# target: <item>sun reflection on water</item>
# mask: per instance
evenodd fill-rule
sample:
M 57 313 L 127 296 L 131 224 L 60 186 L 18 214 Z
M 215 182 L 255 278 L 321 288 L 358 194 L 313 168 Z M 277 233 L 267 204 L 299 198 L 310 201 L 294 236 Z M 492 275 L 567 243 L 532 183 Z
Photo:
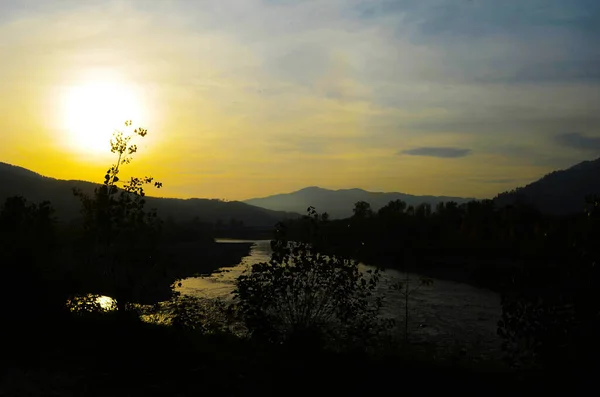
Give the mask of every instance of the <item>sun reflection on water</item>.
M 106 296 L 97 296 L 96 301 L 100 306 L 103 310 L 108 310 L 106 311 L 115 310 L 116 308 L 116 302 L 113 298 Z
M 105 312 L 117 310 L 116 300 L 108 296 L 92 294 L 82 295 L 73 297 L 66 302 L 68 308 L 74 312 L 86 312 L 103 311 Z

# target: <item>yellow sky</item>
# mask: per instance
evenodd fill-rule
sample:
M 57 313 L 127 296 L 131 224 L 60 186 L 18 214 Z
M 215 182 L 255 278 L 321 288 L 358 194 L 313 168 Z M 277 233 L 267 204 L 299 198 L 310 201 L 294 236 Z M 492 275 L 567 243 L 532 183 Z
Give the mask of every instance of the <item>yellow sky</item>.
M 215 0 L 198 7 L 187 1 L 95 2 L 2 2 L 0 12 L 0 160 L 58 178 L 100 181 L 111 160 L 107 148 L 112 123 L 118 126 L 122 115 L 150 131 L 140 143 L 140 152 L 125 174 L 150 174 L 165 183 L 161 195 L 173 197 L 213 197 L 234 200 L 287 192 L 314 185 L 330 188 L 353 188 L 421 194 L 489 197 L 535 179 L 552 170 L 594 157 L 599 153 L 597 105 L 600 101 L 598 83 L 553 73 L 552 67 L 545 78 L 525 73 L 530 68 L 563 63 L 579 54 L 565 54 L 562 46 L 575 43 L 586 60 L 585 39 L 563 30 L 547 30 L 544 37 L 518 27 L 465 38 L 454 24 L 439 34 L 440 9 L 407 4 L 404 10 L 365 11 L 365 1 L 317 0 L 311 2 L 251 0 Z M 556 137 L 569 133 L 578 134 L 570 147 L 557 145 Z M 108 138 L 99 140 L 94 134 L 103 134 Z

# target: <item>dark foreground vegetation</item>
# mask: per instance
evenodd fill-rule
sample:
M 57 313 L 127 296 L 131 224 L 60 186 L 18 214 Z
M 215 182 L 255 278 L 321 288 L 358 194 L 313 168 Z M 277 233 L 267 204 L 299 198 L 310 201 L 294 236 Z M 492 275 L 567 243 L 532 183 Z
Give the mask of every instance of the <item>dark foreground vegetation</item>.
M 512 205 L 497 209 L 491 200 L 475 201 L 460 205 L 453 202 L 441 203 L 434 211 L 426 204 L 416 207 L 408 206 L 400 200 L 393 201 L 375 213 L 366 202 L 356 202 L 353 218 L 329 221 L 326 214 L 319 215 L 320 232 L 316 239 L 309 219 L 289 221 L 282 226 L 294 240 L 313 241 L 320 251 L 333 255 L 350 256 L 368 264 L 397 269 L 464 282 L 496 290 L 502 295 L 503 316 L 498 323 L 498 333 L 503 339 L 508 362 L 515 366 L 552 370 L 569 368 L 581 371 L 598 364 L 598 340 L 596 336 L 600 318 L 600 290 L 598 283 L 598 260 L 600 256 L 600 198 L 589 195 L 586 208 L 579 214 L 568 216 L 546 216 L 529 205 Z
M 10 197 L 0 209 L 0 298 L 3 308 L 0 394 L 10 396 L 28 395 L 127 396 L 166 395 L 252 395 L 326 393 L 358 395 L 378 393 L 472 391 L 479 394 L 489 390 L 525 394 L 529 385 L 538 393 L 566 385 L 571 390 L 584 389 L 598 362 L 599 291 L 597 266 L 600 232 L 600 200 L 591 197 L 585 213 L 568 218 L 549 218 L 528 207 L 515 206 L 498 209 L 486 201 L 457 205 L 453 203 L 440 204 L 434 211 L 426 205 L 412 208 L 397 200 L 374 213 L 366 202 L 356 203 L 353 218 L 333 221 L 309 207 L 307 217 L 277 225 L 272 241 L 273 254 L 269 262 L 258 264 L 238 278 L 231 302 L 177 295 L 175 287 L 180 279 L 235 264 L 250 250 L 247 244 L 225 252 L 214 241 L 214 236 L 195 219 L 187 223 L 161 220 L 156 211 L 147 208 L 144 188 L 163 186 L 148 176 L 119 183 L 121 172 L 137 149 L 130 139 L 147 135 L 145 129 L 137 129 L 130 135 L 115 133 L 112 150 L 117 159 L 93 194 L 75 191 L 82 209 L 79 220 L 63 224 L 54 218 L 51 202 L 31 203 L 21 197 Z M 441 357 L 398 336 L 398 324 L 380 313 L 386 296 L 376 293 L 381 271 L 359 272 L 357 261 L 439 275 L 488 286 L 502 292 L 503 312 L 498 321 L 498 334 L 503 338 L 507 361 L 473 363 L 460 354 Z
M 9 344 L 2 357 L 0 395 L 12 396 L 155 396 L 248 395 L 319 395 L 326 392 L 335 395 L 368 395 L 396 393 L 405 388 L 408 394 L 458 392 L 479 395 L 486 390 L 520 395 L 530 392 L 585 390 L 589 374 L 562 373 L 549 377 L 534 373 L 523 375 L 504 369 L 477 367 L 461 362 L 458 358 L 440 362 L 420 353 L 407 351 L 368 356 L 354 352 L 340 353 L 297 349 L 241 339 L 230 335 L 203 335 L 193 331 L 142 323 L 136 318 L 120 318 L 115 314 L 108 314 L 100 318 L 75 318 L 30 332 Z

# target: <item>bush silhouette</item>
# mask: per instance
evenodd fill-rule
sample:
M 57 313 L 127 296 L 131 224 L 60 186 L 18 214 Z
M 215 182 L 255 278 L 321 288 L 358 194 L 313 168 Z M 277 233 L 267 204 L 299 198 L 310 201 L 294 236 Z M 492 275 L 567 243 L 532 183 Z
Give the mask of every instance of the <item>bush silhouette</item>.
M 333 255 L 325 255 L 319 251 L 320 242 L 318 228 L 323 221 L 313 208 L 309 208 L 306 219 L 313 227 L 310 242 L 290 241 L 286 238 L 284 228 L 280 224 L 272 244 L 273 253 L 270 262 L 253 265 L 250 271 L 237 278 L 235 295 L 239 309 L 253 337 L 278 343 L 285 342 L 298 346 L 315 348 L 328 347 L 339 349 L 362 346 L 381 330 L 384 324 L 377 318 L 383 299 L 373 294 L 379 279 L 379 270 L 365 276 L 359 271 L 357 262 L 349 258 Z

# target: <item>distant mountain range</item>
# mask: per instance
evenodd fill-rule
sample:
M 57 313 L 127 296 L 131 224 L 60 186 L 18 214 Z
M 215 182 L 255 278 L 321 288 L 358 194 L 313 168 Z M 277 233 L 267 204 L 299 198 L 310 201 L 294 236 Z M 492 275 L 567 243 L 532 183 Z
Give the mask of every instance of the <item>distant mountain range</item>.
M 148 207 L 157 209 L 163 219 L 171 218 L 176 221 L 188 221 L 196 217 L 205 222 L 228 222 L 232 219 L 243 221 L 245 225 L 253 227 L 271 227 L 279 221 L 305 214 L 308 207 L 313 205 L 319 213 L 326 212 L 333 218 L 343 218 L 351 216 L 356 202 L 365 200 L 376 211 L 391 201 L 399 199 L 413 206 L 428 202 L 433 206 L 440 202 L 454 201 L 460 204 L 474 199 L 470 198 L 439 196 L 419 196 L 402 193 L 371 192 L 360 189 L 331 190 L 318 187 L 308 187 L 294 192 L 247 200 L 227 202 L 211 199 L 181 199 L 148 197 Z M 592 161 L 585 161 L 565 170 L 555 171 L 534 182 L 511 191 L 498 194 L 494 199 L 495 204 L 500 207 L 521 202 L 533 205 L 545 213 L 561 215 L 581 212 L 585 206 L 585 197 L 590 194 L 600 194 L 600 158 Z M 0 202 L 13 195 L 22 195 L 30 201 L 37 202 L 45 200 L 50 201 L 61 219 L 70 220 L 79 216 L 80 202 L 71 194 L 74 187 L 90 193 L 99 185 L 89 182 L 48 178 L 23 168 L 0 162 Z
M 600 158 L 592 161 L 584 161 L 565 170 L 555 171 L 528 185 L 511 191 L 499 194 L 494 200 L 496 205 L 500 207 L 521 202 L 532 205 L 545 213 L 563 215 L 581 212 L 585 207 L 585 196 L 592 194 L 600 194 Z
M 77 198 L 73 196 L 72 189 L 77 188 L 90 194 L 98 185 L 90 182 L 70 180 L 62 180 L 46 177 L 21 167 L 0 163 L 0 205 L 9 196 L 20 195 L 32 202 L 50 201 L 55 209 L 59 219 L 69 221 L 78 217 L 80 213 L 80 204 Z M 269 210 L 237 201 L 228 202 L 210 199 L 182 199 L 147 197 L 147 207 L 157 209 L 161 218 L 166 219 L 170 218 L 176 221 L 189 221 L 197 216 L 201 221 L 214 223 L 220 220 L 226 224 L 232 219 L 243 221 L 246 226 L 261 228 L 268 228 L 272 227 L 281 220 L 299 216 L 300 215 Z
M 539 180 L 528 185 L 508 192 L 500 193 L 493 199 L 497 207 L 501 207 L 520 202 L 531 204 L 547 214 L 561 215 L 582 212 L 585 206 L 585 197 L 590 194 L 600 194 L 600 158 L 592 161 L 585 161 L 565 170 L 552 172 Z M 439 202 L 454 201 L 460 204 L 476 199 L 470 198 L 438 196 L 418 196 L 401 193 L 391 193 L 371 192 L 360 189 L 353 189 L 331 190 L 318 187 L 308 187 L 294 192 L 247 200 L 243 201 L 248 204 L 279 211 L 289 211 L 305 214 L 307 207 L 312 206 L 316 208 L 319 213 L 326 212 L 333 218 L 342 218 L 351 216 L 354 205 L 357 201 L 367 201 L 375 211 L 393 200 L 399 199 L 410 205 L 416 206 L 422 203 L 428 203 L 434 206 Z
M 433 206 L 442 201 L 454 201 L 460 204 L 476 199 L 471 198 L 438 196 L 417 196 L 403 193 L 393 192 L 386 193 L 382 192 L 371 192 L 360 189 L 351 189 L 331 190 L 318 187 L 308 187 L 295 192 L 245 200 L 245 203 L 265 208 L 281 211 L 289 211 L 304 214 L 309 206 L 314 206 L 319 213 L 326 212 L 333 218 L 344 218 L 352 216 L 355 203 L 359 201 L 368 202 L 373 210 L 376 211 L 390 202 L 399 199 L 410 205 L 416 206 L 422 203 L 429 203 Z

